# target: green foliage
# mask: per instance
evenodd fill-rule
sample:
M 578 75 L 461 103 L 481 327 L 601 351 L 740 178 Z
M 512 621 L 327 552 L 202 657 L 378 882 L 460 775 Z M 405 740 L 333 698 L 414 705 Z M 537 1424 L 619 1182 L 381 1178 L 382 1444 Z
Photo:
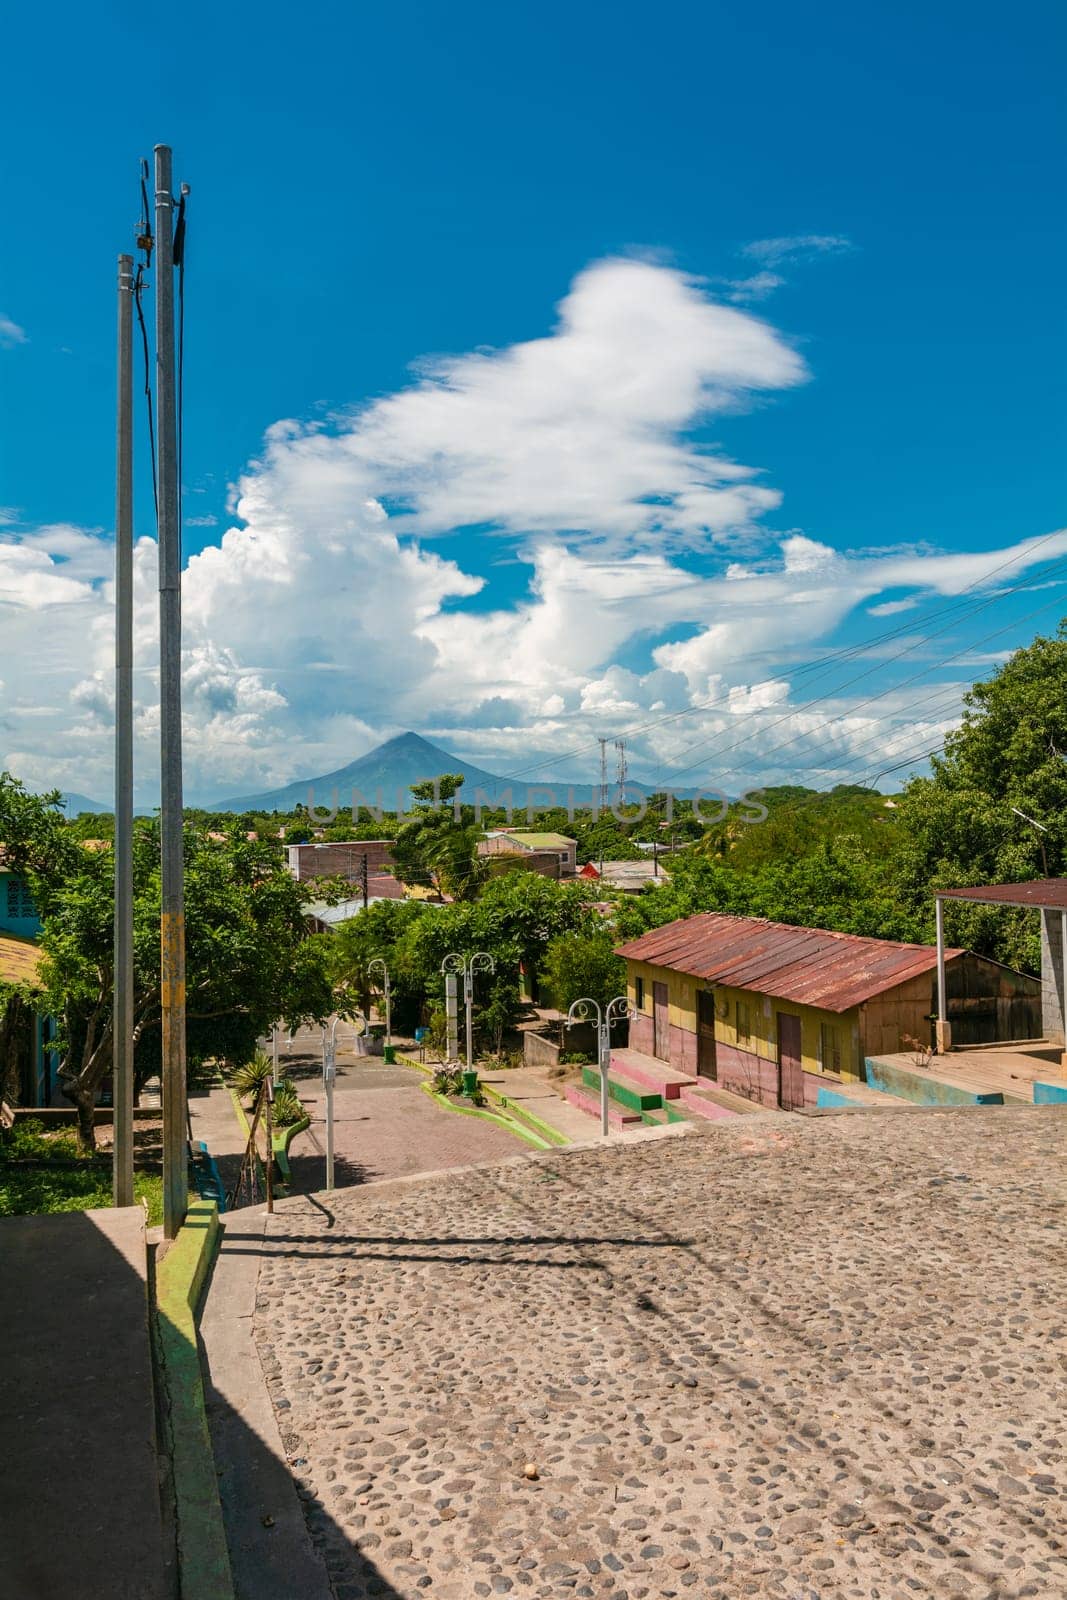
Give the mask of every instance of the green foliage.
M 587 996 L 603 1005 L 625 990 L 625 964 L 614 952 L 615 937 L 609 929 L 599 928 L 592 931 L 570 932 L 557 936 L 548 943 L 541 972 L 542 984 L 558 1010 L 565 1011 L 576 1000 Z
M 214 1056 L 245 1061 L 279 1014 L 292 1023 L 322 1020 L 334 1007 L 323 936 L 309 936 L 303 909 L 304 891 L 284 868 L 276 845 L 234 833 L 217 842 L 198 829 L 184 830 L 187 1041 L 190 1066 Z M 113 942 L 113 859 L 111 851 L 85 849 L 54 808 L 54 797 L 34 797 L 8 774 L 0 775 L 0 834 L 12 865 L 25 874 L 44 925 L 40 941 L 46 958 L 36 1001 L 39 1011 L 56 1017 L 63 1089 L 79 1108 L 81 1143 L 92 1145 L 92 1108 L 99 1086 L 111 1069 L 111 1013 Z M 160 1069 L 160 882 L 158 822 L 141 819 L 134 834 L 135 1070 L 141 1083 Z
M 74 1133 L 63 1130 L 51 1134 L 38 1119 L 20 1120 L 0 1137 L 0 1217 L 20 1215 L 68 1212 L 109 1207 L 112 1203 L 112 1180 L 110 1163 L 84 1154 Z M 134 1177 L 135 1200 L 147 1204 L 149 1226 L 162 1222 L 162 1179 L 157 1175 L 139 1172 Z
M 290 1126 L 302 1119 L 306 1112 L 294 1084 L 288 1080 L 281 1080 L 275 1090 L 273 1099 L 272 1116 L 273 1126 L 280 1129 Z
M 272 1076 L 273 1068 L 272 1058 L 264 1052 L 257 1050 L 250 1060 L 234 1070 L 231 1075 L 231 1083 L 242 1098 L 253 1099 L 258 1095 L 264 1083 Z

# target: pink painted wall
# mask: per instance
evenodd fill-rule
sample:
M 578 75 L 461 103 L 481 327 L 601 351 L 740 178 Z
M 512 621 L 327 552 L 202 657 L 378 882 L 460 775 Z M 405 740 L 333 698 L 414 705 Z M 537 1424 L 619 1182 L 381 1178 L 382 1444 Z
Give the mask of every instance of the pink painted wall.
M 771 1108 L 778 1108 L 778 1064 L 718 1040 L 717 1045 L 717 1080 L 721 1087 Z M 670 1068 L 697 1076 L 697 1038 L 694 1032 L 673 1024 L 670 1028 Z M 653 1020 L 651 1014 L 639 1013 L 630 1022 L 630 1048 L 653 1056 Z M 804 1106 L 816 1106 L 819 1085 L 835 1084 L 835 1079 L 804 1072 Z

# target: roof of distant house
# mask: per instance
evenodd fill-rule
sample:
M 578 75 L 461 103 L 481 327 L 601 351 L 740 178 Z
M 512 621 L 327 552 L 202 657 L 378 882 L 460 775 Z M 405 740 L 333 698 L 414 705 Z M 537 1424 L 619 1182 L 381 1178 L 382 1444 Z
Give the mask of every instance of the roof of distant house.
M 1020 882 L 935 890 L 935 896 L 987 904 L 1019 906 L 1057 910 L 1067 910 L 1067 878 L 1053 878 Z
M 561 834 L 552 832 L 521 831 L 510 829 L 502 829 L 497 831 L 513 840 L 523 848 L 536 850 L 545 849 L 559 850 L 568 849 L 576 844 L 575 840 Z
M 839 1013 L 936 968 L 937 955 L 934 946 L 909 944 L 717 913 L 705 913 L 672 922 L 617 948 L 625 958 L 675 970 L 698 978 Z M 946 960 L 953 960 L 966 952 L 955 948 L 946 950 Z
M 12 984 L 17 984 L 36 981 L 43 953 L 34 941 L 5 932 L 0 932 L 0 980 Z

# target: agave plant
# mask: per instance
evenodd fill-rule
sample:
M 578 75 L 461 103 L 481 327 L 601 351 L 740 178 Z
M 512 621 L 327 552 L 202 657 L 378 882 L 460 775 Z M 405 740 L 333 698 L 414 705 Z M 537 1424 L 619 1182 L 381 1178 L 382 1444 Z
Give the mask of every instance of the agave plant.
M 262 1051 L 257 1051 L 251 1060 L 235 1070 L 231 1080 L 233 1086 L 243 1098 L 255 1098 L 266 1080 L 271 1077 L 273 1070 L 272 1058 Z
M 275 1089 L 273 1099 L 272 1118 L 274 1126 L 280 1128 L 290 1126 L 299 1121 L 305 1115 L 304 1108 L 294 1085 L 287 1080 L 282 1080 Z

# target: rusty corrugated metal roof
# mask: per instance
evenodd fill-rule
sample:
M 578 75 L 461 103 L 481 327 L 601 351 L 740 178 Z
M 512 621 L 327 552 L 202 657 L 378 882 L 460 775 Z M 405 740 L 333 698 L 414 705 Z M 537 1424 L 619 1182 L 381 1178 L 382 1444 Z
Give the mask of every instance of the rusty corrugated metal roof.
M 995 905 L 1016 906 L 1061 910 L 1067 910 L 1067 878 L 1052 878 L 1032 881 L 938 890 L 934 892 L 941 898 L 950 898 Z
M 13 984 L 31 983 L 37 980 L 42 954 L 36 942 L 0 930 L 0 980 Z
M 839 1013 L 936 968 L 936 950 L 932 946 L 907 944 L 718 913 L 704 913 L 670 923 L 617 948 L 622 957 L 668 968 L 709 981 Z M 946 959 L 956 959 L 963 950 L 946 950 Z

